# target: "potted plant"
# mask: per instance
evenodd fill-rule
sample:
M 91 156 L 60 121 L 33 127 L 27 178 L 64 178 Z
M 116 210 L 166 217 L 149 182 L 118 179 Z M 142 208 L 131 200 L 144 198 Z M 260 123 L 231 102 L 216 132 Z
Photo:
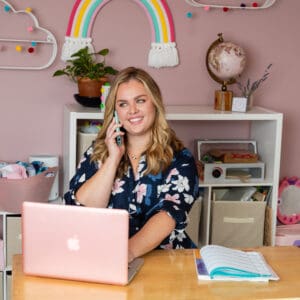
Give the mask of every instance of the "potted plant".
M 263 82 L 267 80 L 270 73 L 270 69 L 272 66 L 272 64 L 269 64 L 266 68 L 262 77 L 255 81 L 252 82 L 252 84 L 249 78 L 245 84 L 239 81 L 236 81 L 238 87 L 241 92 L 243 97 L 247 98 L 247 109 L 251 109 L 253 105 L 253 95 L 254 91 L 256 91 Z
M 109 54 L 109 49 L 106 48 L 94 53 L 90 53 L 88 47 L 86 47 L 81 49 L 75 53 L 71 55 L 71 59 L 67 60 L 67 65 L 62 69 L 58 70 L 54 72 L 53 76 L 60 76 L 65 75 L 69 77 L 73 81 L 78 83 L 78 87 L 79 95 L 83 97 L 100 97 L 101 93 L 101 88 L 102 84 L 108 81 L 107 75 L 115 75 L 118 71 L 112 67 L 105 64 L 105 57 Z M 102 57 L 100 61 L 97 60 L 98 56 Z

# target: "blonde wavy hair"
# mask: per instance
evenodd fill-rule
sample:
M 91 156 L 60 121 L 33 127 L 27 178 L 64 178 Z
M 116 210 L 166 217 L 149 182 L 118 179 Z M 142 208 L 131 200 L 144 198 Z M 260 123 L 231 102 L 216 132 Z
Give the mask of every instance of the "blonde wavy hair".
M 163 104 L 161 92 L 159 87 L 152 77 L 148 73 L 142 69 L 132 67 L 128 67 L 119 72 L 112 85 L 108 96 L 105 103 L 105 109 L 103 125 L 94 143 L 94 149 L 91 160 L 104 162 L 107 158 L 109 153 L 105 141 L 106 131 L 113 118 L 113 114 L 115 107 L 116 97 L 119 86 L 123 83 L 127 83 L 131 80 L 136 80 L 143 84 L 156 109 L 156 114 L 153 126 L 152 128 L 150 142 L 145 152 L 146 155 L 147 167 L 145 174 L 152 174 L 157 175 L 160 171 L 164 171 L 171 163 L 174 153 L 184 148 L 183 143 L 177 137 L 174 131 L 170 127 L 165 116 L 165 109 Z M 128 169 L 130 162 L 126 152 L 120 163 L 117 174 L 117 177 L 121 177 Z M 124 139 L 125 147 L 127 142 L 125 133 Z

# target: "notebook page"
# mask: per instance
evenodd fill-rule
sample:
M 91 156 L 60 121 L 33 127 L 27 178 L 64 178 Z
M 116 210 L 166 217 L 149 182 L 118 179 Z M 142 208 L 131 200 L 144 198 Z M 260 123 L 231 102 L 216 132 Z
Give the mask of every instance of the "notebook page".
M 266 262 L 262 259 L 260 255 L 248 254 L 253 252 L 246 252 L 239 250 L 232 249 L 221 246 L 213 245 L 209 245 L 201 248 L 200 251 L 209 272 L 210 273 L 214 270 L 221 268 L 222 269 L 226 268 L 238 270 L 242 270 L 246 272 L 256 274 L 262 276 L 271 276 L 270 270 L 266 266 Z
M 271 267 L 265 260 L 262 254 L 258 252 L 246 252 L 248 253 L 250 258 L 257 269 L 260 270 L 261 273 L 270 273 L 271 275 L 270 279 L 273 280 L 279 280 L 279 278 L 278 276 Z M 260 262 L 262 261 L 263 263 Z

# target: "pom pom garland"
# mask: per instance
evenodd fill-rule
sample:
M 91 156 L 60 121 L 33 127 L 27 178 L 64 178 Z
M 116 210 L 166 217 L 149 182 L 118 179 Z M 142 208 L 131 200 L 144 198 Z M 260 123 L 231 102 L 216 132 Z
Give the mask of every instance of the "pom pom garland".
M 240 4 L 231 4 L 226 7 L 223 7 L 222 4 L 212 4 L 206 5 L 208 4 L 203 4 L 199 3 L 199 0 L 185 0 L 186 2 L 192 6 L 200 7 L 204 8 L 206 7 L 222 9 L 223 11 L 227 11 L 233 9 L 244 9 L 242 10 L 249 9 L 251 10 L 256 9 L 265 9 L 270 7 L 277 1 L 275 0 L 267 0 L 259 2 L 253 2 L 250 4 L 249 5 L 244 2 L 240 2 Z M 222 1 L 217 1 L 220 2 Z
M 4 6 L 4 11 L 7 12 L 8 12 L 12 9 L 7 5 Z

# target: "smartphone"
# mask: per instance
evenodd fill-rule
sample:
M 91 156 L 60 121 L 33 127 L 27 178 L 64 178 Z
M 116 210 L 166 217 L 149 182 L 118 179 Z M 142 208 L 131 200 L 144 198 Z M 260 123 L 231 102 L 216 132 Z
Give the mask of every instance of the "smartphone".
M 122 138 L 119 134 L 116 138 L 117 145 L 120 146 L 122 145 Z M 119 124 L 120 123 L 119 120 L 116 110 L 114 112 L 114 117 L 116 124 Z M 117 126 L 116 132 L 120 132 L 120 128 L 118 127 Z

